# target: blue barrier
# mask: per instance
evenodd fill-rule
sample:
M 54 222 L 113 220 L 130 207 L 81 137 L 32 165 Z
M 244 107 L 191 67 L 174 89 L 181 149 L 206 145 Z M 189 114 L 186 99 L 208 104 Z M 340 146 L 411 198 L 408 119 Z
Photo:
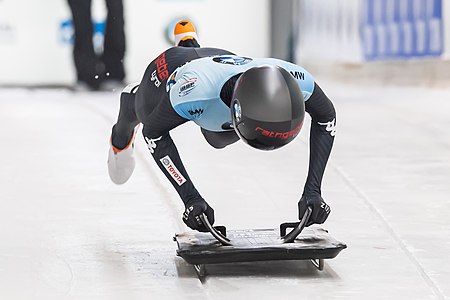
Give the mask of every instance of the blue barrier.
M 97 53 L 101 53 L 103 49 L 104 34 L 106 27 L 106 20 L 96 21 L 93 20 L 93 42 L 94 48 Z M 59 29 L 59 39 L 62 44 L 67 45 L 73 45 L 74 41 L 74 29 L 72 20 L 68 19 L 69 20 L 64 20 L 60 22 Z
M 365 60 L 407 59 L 425 57 L 439 57 L 443 52 L 443 33 L 442 0 L 364 0 L 362 19 L 362 41 Z

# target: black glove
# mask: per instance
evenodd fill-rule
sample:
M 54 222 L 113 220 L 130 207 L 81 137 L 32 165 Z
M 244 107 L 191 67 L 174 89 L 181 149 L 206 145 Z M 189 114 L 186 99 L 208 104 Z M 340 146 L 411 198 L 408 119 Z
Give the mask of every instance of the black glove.
M 308 196 L 303 195 L 298 203 L 299 219 L 301 219 L 305 213 L 308 207 L 312 207 L 312 212 L 308 222 L 305 226 L 309 226 L 313 224 L 321 224 L 325 222 L 329 215 L 331 211 L 330 207 L 327 205 L 320 195 Z
M 200 216 L 203 212 L 211 225 L 215 222 L 214 215 L 214 211 L 203 198 L 198 198 L 193 200 L 188 201 L 185 205 L 186 208 L 183 214 L 183 221 L 186 225 L 192 229 L 202 232 L 208 232 L 208 230 L 201 220 Z

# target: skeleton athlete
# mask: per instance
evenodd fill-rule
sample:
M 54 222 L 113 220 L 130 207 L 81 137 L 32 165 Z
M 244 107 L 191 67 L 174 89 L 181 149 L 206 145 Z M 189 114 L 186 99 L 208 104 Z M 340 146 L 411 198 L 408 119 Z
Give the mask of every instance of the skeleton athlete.
M 279 59 L 243 57 L 222 49 L 199 47 L 194 25 L 188 21 L 180 21 L 175 28 L 175 46 L 165 51 L 149 64 L 140 83 L 128 85 L 121 94 L 118 120 L 112 129 L 108 162 L 109 175 L 114 183 L 121 184 L 128 180 L 134 169 L 134 141 L 137 124 L 143 123 L 143 136 L 156 163 L 177 191 L 185 206 L 183 220 L 188 227 L 200 231 L 207 231 L 199 216 L 204 213 L 212 225 L 214 221 L 214 211 L 198 192 L 184 167 L 176 147 L 170 135 L 170 130 L 191 120 L 200 127 L 204 137 L 212 147 L 220 149 L 240 140 L 257 149 L 270 150 L 284 146 L 297 136 L 303 124 L 305 110 L 311 117 L 309 171 L 302 195 L 298 203 L 299 219 L 309 206 L 313 209 L 308 225 L 325 222 L 330 212 L 330 208 L 321 197 L 321 182 L 334 140 L 336 115 L 333 105 L 310 74 L 300 66 Z

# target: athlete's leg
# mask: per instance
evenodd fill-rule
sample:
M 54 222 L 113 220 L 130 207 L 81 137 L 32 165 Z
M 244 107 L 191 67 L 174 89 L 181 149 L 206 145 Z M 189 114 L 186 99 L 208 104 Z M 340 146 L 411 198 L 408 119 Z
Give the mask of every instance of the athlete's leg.
M 139 121 L 135 111 L 135 101 L 136 93 L 140 84 L 134 83 L 129 85 L 122 91 L 120 101 L 120 109 L 118 119 L 116 123 L 113 127 L 111 137 L 113 146 L 118 149 L 124 149 L 130 142 L 135 128 L 139 123 Z
M 116 80 L 120 82 L 124 80 L 125 74 L 123 62 L 125 51 L 124 15 L 123 6 L 123 0 L 107 0 L 106 2 L 108 10 L 106 23 L 107 22 L 104 41 L 104 49 L 102 58 L 105 68 L 106 79 Z
M 108 157 L 108 169 L 111 180 L 117 184 L 122 184 L 126 182 L 132 174 L 135 166 L 134 153 L 134 145 L 135 129 L 139 123 L 135 110 L 135 100 L 136 92 L 138 88 L 139 84 L 130 84 L 122 92 L 120 100 L 120 109 L 117 122 L 113 127 L 110 142 L 110 147 Z
M 234 130 L 233 131 L 217 132 L 209 131 L 205 129 L 202 128 L 201 131 L 207 142 L 213 147 L 217 149 L 221 149 L 225 147 L 238 141 L 239 139 L 238 135 L 236 134 Z

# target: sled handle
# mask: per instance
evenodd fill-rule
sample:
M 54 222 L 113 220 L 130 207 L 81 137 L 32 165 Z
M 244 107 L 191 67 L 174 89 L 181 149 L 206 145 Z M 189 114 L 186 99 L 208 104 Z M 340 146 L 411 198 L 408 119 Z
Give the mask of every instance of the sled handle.
M 294 241 L 297 236 L 301 233 L 308 222 L 310 217 L 312 213 L 312 208 L 308 207 L 300 222 L 296 223 L 285 223 L 281 224 L 280 228 L 280 232 L 282 236 L 281 238 L 284 244 L 285 243 L 290 243 Z M 293 227 L 295 228 L 292 231 L 287 234 L 285 234 L 286 232 L 286 228 L 290 228 Z
M 210 224 L 208 219 L 205 214 L 203 214 L 199 216 L 200 220 L 201 220 L 208 230 L 213 236 L 215 238 L 223 245 L 226 246 L 232 245 L 230 239 L 229 239 L 218 230 L 215 228 Z

